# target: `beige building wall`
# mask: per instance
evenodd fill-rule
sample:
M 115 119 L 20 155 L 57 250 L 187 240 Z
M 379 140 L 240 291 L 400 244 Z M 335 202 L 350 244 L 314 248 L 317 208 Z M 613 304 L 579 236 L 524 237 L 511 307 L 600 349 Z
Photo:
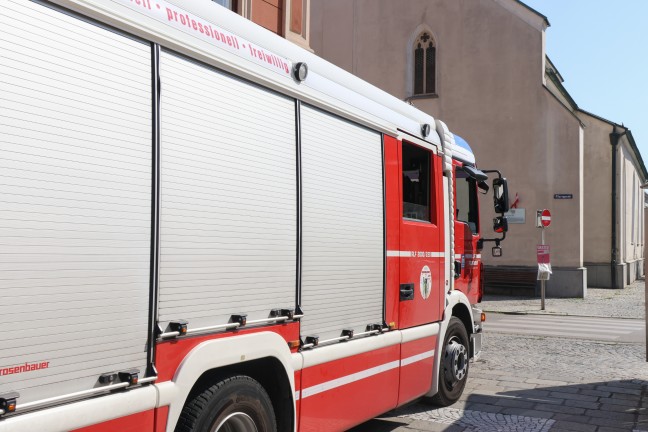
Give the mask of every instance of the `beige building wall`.
M 639 186 L 643 183 L 640 179 L 633 150 L 626 144 L 628 140 L 623 140 L 621 144 L 622 181 L 620 186 L 622 197 L 622 213 L 621 226 L 622 238 L 620 243 L 621 259 L 626 268 L 625 283 L 631 283 L 643 274 L 640 270 L 643 266 L 643 251 L 644 247 L 643 240 L 641 235 L 643 231 L 641 197 L 639 193 Z
M 317 54 L 440 119 L 471 144 L 481 169 L 499 168 L 508 179 L 512 198 L 517 193 L 520 199 L 518 207 L 526 210 L 526 224 L 511 224 L 509 233 L 503 245 L 504 257 L 490 258 L 490 245 L 486 245 L 483 255 L 486 265 L 523 267 L 534 273 L 536 268 L 536 245 L 540 240 L 540 230 L 535 227 L 535 210 L 546 208 L 552 210 L 553 222 L 546 232 L 547 243 L 551 245 L 554 274 L 548 285 L 549 293 L 558 296 L 582 296 L 585 292 L 586 272 L 583 268 L 583 195 L 584 133 L 580 121 L 564 103 L 545 87 L 544 31 L 548 24 L 545 18 L 513 0 L 409 0 L 405 2 L 393 0 L 311 0 L 311 46 Z M 424 29 L 434 37 L 437 48 L 437 97 L 413 97 L 413 42 Z M 491 199 L 489 195 L 482 203 L 483 235 L 491 237 Z M 554 194 L 573 194 L 572 200 L 553 200 Z
M 602 279 L 611 277 L 609 269 L 605 269 L 603 275 L 597 277 L 594 265 L 608 267 L 611 261 L 612 221 L 611 213 L 612 209 L 611 199 L 612 193 L 612 166 L 611 147 L 609 135 L 612 131 L 611 125 L 591 116 L 579 114 L 585 125 L 585 139 L 588 144 L 585 156 L 586 163 L 585 178 L 585 201 L 584 206 L 586 217 L 584 222 L 585 236 L 585 254 L 584 259 L 591 282 L 602 280 L 597 283 L 589 283 L 590 286 L 610 285 L 609 280 L 606 284 Z
M 644 193 L 641 187 L 646 181 L 645 169 L 635 150 L 631 132 L 622 126 L 583 111 L 577 112 L 586 127 L 585 178 L 585 211 L 588 216 L 585 221 L 585 264 L 588 269 L 588 285 L 596 287 L 622 287 L 633 282 L 644 273 L 643 267 L 644 255 Z M 621 135 L 616 151 L 617 158 L 615 171 L 617 199 L 616 212 L 616 265 L 612 266 L 612 147 L 610 136 L 615 131 Z
M 545 111 L 546 120 L 544 124 L 545 140 L 520 151 L 521 158 L 518 169 L 524 169 L 528 164 L 537 165 L 536 169 L 527 171 L 533 176 L 537 175 L 543 181 L 536 181 L 533 177 L 524 179 L 524 189 L 536 191 L 535 208 L 548 208 L 552 215 L 552 222 L 545 234 L 546 241 L 551 247 L 552 266 L 575 271 L 583 266 L 583 227 L 580 215 L 582 194 L 581 189 L 582 182 L 580 166 L 583 157 L 582 130 L 580 122 L 551 94 L 545 91 L 544 95 L 547 100 Z M 531 231 L 537 241 L 540 231 L 531 223 L 526 225 L 527 231 Z M 554 194 L 572 194 L 572 199 L 554 199 Z M 541 154 L 544 147 L 546 153 L 545 157 Z M 535 254 L 531 263 L 535 265 Z

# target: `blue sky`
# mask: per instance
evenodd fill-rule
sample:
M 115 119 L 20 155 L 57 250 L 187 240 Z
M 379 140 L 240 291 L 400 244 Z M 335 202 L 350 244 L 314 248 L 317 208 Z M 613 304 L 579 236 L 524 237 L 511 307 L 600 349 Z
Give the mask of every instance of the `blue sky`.
M 580 108 L 630 128 L 644 160 L 648 165 L 648 0 L 521 0 L 526 4 L 547 17 L 551 25 L 546 31 L 547 53 L 565 80 L 563 84 Z

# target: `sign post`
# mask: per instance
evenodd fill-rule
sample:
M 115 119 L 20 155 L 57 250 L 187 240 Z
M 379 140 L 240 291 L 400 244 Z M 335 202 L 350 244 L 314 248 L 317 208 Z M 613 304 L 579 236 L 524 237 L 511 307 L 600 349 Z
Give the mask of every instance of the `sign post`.
M 549 210 L 545 209 L 536 211 L 536 226 L 541 229 L 541 244 L 537 246 L 538 275 L 537 279 L 541 281 L 541 310 L 545 311 L 546 280 L 549 280 L 552 273 L 550 261 L 550 246 L 545 244 L 545 229 L 551 224 L 551 214 Z

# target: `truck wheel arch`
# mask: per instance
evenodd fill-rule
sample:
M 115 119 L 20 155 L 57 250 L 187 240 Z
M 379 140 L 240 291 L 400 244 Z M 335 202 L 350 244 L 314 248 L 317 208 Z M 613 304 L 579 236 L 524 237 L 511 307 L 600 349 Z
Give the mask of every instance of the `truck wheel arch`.
M 274 408 L 286 413 L 288 407 L 292 413 L 290 427 L 285 426 L 278 430 L 293 430 L 296 423 L 294 394 L 295 390 L 293 358 L 284 338 L 273 332 L 262 332 L 202 342 L 187 354 L 176 371 L 172 381 L 157 384 L 159 398 L 158 407 L 169 406 L 166 428 L 167 432 L 173 431 L 192 390 L 210 380 L 218 379 L 221 375 L 237 371 L 244 372 L 257 371 L 249 374 L 262 384 L 264 380 L 261 365 L 271 365 L 273 371 L 283 371 L 283 387 L 289 387 L 290 401 L 285 401 L 288 406 Z M 279 388 L 265 389 L 271 395 L 283 392 Z
M 425 396 L 431 397 L 437 394 L 439 389 L 439 383 L 437 379 L 441 365 L 441 361 L 443 350 L 443 344 L 450 320 L 454 316 L 460 319 L 466 328 L 469 339 L 473 331 L 471 305 L 465 294 L 457 290 L 453 290 L 446 294 L 446 306 L 444 311 L 443 320 L 441 323 L 439 335 L 437 342 L 436 353 L 434 363 L 433 377 L 431 389 Z

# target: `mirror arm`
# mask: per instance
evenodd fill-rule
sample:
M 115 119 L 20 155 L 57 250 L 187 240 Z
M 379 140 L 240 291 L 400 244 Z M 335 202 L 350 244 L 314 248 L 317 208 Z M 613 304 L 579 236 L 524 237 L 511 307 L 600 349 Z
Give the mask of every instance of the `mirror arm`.
M 501 172 L 498 170 L 480 170 L 484 173 L 497 173 L 498 177 L 498 178 L 502 179 L 503 178 Z
M 506 239 L 506 232 L 503 232 L 501 238 L 495 238 L 491 239 L 481 238 L 478 241 L 478 246 L 477 244 L 478 249 L 483 249 L 483 246 L 485 242 L 495 242 L 497 247 L 499 247 L 501 242 Z

